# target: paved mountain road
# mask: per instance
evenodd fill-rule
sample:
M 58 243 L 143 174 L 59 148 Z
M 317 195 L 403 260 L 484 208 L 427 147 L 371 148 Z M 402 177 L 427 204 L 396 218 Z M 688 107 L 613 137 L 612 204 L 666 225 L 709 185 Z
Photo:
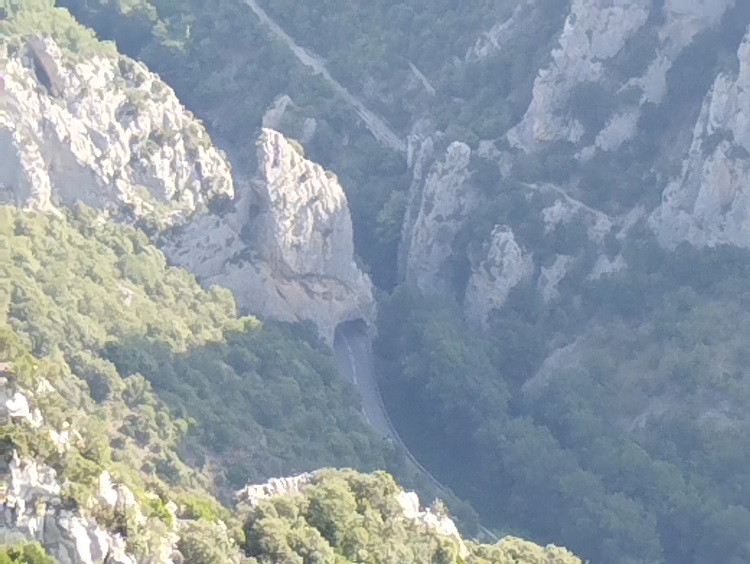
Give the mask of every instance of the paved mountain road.
M 255 0 L 244 0 L 246 5 L 251 9 L 258 18 L 272 33 L 276 37 L 285 44 L 302 64 L 312 69 L 316 74 L 320 74 L 346 103 L 353 108 L 376 139 L 386 146 L 397 152 L 406 154 L 406 144 L 402 138 L 394 132 L 385 120 L 372 111 L 368 109 L 362 100 L 354 95 L 334 78 L 329 72 L 323 59 L 296 43 L 294 39 L 288 34 L 267 13 Z
M 449 489 L 434 477 L 414 456 L 401 439 L 391 421 L 384 405 L 375 373 L 370 340 L 365 332 L 354 327 L 344 327 L 337 331 L 334 347 L 334 356 L 340 372 L 356 385 L 362 398 L 362 410 L 365 418 L 374 430 L 384 438 L 392 440 L 402 449 L 409 462 L 413 465 L 415 469 L 429 479 L 440 492 L 448 493 Z M 484 537 L 494 542 L 499 539 L 487 528 L 480 526 L 480 530 Z

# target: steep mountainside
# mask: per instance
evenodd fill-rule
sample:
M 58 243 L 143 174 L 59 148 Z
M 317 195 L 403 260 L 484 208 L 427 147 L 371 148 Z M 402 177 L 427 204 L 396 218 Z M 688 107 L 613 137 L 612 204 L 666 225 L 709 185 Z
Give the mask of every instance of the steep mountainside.
M 119 54 L 48 1 L 0 4 L 3 76 L 0 103 L 3 200 L 0 204 L 0 540 L 0 562 L 164 563 L 299 562 L 430 562 L 511 563 L 553 558 L 562 562 L 581 562 L 567 551 L 507 538 L 493 547 L 464 541 L 440 502 L 422 510 L 415 494 L 403 492 L 389 475 L 327 470 L 232 491 L 272 475 L 335 466 L 403 470 L 393 446 L 376 438 L 361 418 L 354 389 L 337 374 L 329 346 L 337 323 L 354 318 L 374 322 L 372 285 L 355 260 L 347 200 L 334 175 L 302 157 L 300 146 L 272 130 L 263 130 L 258 149 L 260 172 L 236 193 L 227 160 L 211 143 L 204 129 L 179 103 L 170 89 L 142 65 Z M 216 275 L 243 299 L 242 308 L 304 324 L 239 317 L 231 291 L 213 284 Z M 155 239 L 174 257 L 192 266 L 208 288 L 202 289 L 190 273 L 168 265 Z M 203 245 L 227 230 L 226 255 L 215 260 Z M 239 281 L 254 268 L 267 272 L 251 292 Z M 273 486 L 301 481 L 299 496 Z M 313 306 L 337 296 L 329 311 Z M 261 292 L 284 299 L 266 305 Z M 239 263 L 246 272 L 231 271 Z
M 172 262 L 188 267 L 206 286 L 215 282 L 231 289 L 243 311 L 288 321 L 311 321 L 319 332 L 304 344 L 324 356 L 342 321 L 377 319 L 374 346 L 386 405 L 401 437 L 422 463 L 477 509 L 486 525 L 565 545 L 595 562 L 636 563 L 744 562 L 749 560 L 750 497 L 747 479 L 750 392 L 744 326 L 750 321 L 747 175 L 750 152 L 747 139 L 750 3 L 731 0 L 481 0 L 468 6 L 452 0 L 350 3 L 321 0 L 313 4 L 256 1 L 62 0 L 75 16 L 162 77 L 227 153 L 235 179 L 220 151 L 191 149 L 203 136 L 167 90 L 155 92 L 144 114 L 157 117 L 164 106 L 179 138 L 154 138 L 161 156 L 148 160 L 150 117 L 133 149 L 113 149 L 124 182 L 80 157 L 63 159 L 61 129 L 51 122 L 38 140 L 25 144 L 8 113 L 4 146 L 14 155 L 5 173 L 15 201 L 42 209 L 62 208 L 85 185 L 89 205 L 145 229 Z M 9 91 L 19 103 L 76 121 L 75 76 L 94 63 L 106 76 L 116 68 L 102 60 L 101 46 L 59 14 L 47 19 L 49 2 L 29 0 L 27 9 L 5 8 L 2 26 L 21 35 L 48 31 L 60 47 L 87 54 L 83 62 L 63 61 L 51 42 L 9 41 Z M 150 362 L 109 346 L 110 359 L 122 373 L 140 372 L 171 398 L 184 398 L 172 389 L 192 363 Z M 119 56 L 123 67 L 116 100 L 155 80 L 139 64 Z M 211 370 L 223 375 L 222 363 L 261 375 L 271 364 L 245 357 L 225 363 L 220 353 Z M 287 381 L 256 404 L 306 397 Z M 82 147 L 115 142 L 115 129 L 73 137 Z M 304 419 L 270 448 L 301 440 Z M 30 190 L 33 161 L 47 170 Z M 34 132 L 46 123 L 36 115 L 22 121 Z M 350 439 L 355 458 L 370 449 Z M 262 425 L 282 425 L 272 409 Z M 89 180 L 64 174 L 70 168 L 87 173 Z M 324 382 L 328 371 L 309 359 Z M 83 113 L 89 131 L 102 129 Z M 331 425 L 349 430 L 344 416 Z
M 232 197 L 233 186 L 228 162 L 212 144 L 205 130 L 180 104 L 171 89 L 141 64 L 123 57 L 99 54 L 83 58 L 64 55 L 54 40 L 5 44 L 2 56 L 4 84 L 0 128 L 4 158 L 0 178 L 4 202 L 47 212 L 80 202 L 108 212 L 115 217 L 141 218 L 148 215 L 158 224 L 173 225 L 218 196 Z M 40 69 L 36 63 L 37 52 L 47 57 L 49 70 Z M 44 83 L 49 71 L 58 77 L 54 91 Z
M 233 211 L 220 215 L 204 215 L 166 236 L 163 248 L 170 260 L 194 273 L 207 284 L 217 284 L 231 290 L 241 308 L 276 319 L 295 322 L 312 321 L 328 344 L 332 346 L 336 327 L 343 322 L 360 319 L 371 325 L 375 322 L 375 306 L 371 282 L 355 261 L 351 220 L 345 195 L 335 176 L 318 165 L 305 159 L 300 148 L 273 130 L 264 129 L 258 142 L 259 175 L 237 194 Z

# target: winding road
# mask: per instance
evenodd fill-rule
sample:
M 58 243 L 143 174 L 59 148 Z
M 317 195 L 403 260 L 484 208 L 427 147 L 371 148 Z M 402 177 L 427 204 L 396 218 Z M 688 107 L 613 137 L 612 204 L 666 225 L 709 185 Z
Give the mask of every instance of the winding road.
M 395 133 L 385 120 L 372 111 L 368 109 L 362 100 L 355 96 L 335 79 L 329 72 L 323 59 L 294 42 L 296 41 L 279 26 L 255 0 L 244 0 L 247 5 L 264 25 L 269 28 L 272 34 L 286 45 L 300 62 L 313 70 L 315 74 L 321 75 L 329 84 L 335 92 L 339 96 L 350 106 L 354 109 L 368 129 L 379 142 L 393 150 L 402 154 L 406 154 L 406 143 L 400 136 Z
M 348 324 L 337 331 L 334 346 L 334 355 L 339 371 L 357 387 L 362 398 L 362 410 L 365 418 L 373 429 L 384 438 L 395 442 L 415 469 L 429 479 L 440 492 L 448 493 L 449 489 L 433 476 L 414 456 L 403 442 L 391 421 L 385 408 L 375 372 L 370 339 L 364 330 Z M 480 531 L 484 538 L 494 542 L 499 539 L 490 530 L 480 525 Z

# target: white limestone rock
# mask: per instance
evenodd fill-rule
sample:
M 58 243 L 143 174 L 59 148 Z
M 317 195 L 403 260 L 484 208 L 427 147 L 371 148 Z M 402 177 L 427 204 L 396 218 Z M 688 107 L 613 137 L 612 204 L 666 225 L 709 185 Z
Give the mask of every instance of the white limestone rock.
M 533 8 L 534 0 L 524 0 L 517 5 L 510 16 L 494 25 L 487 31 L 480 34 L 476 42 L 468 51 L 465 58 L 470 62 L 479 61 L 487 58 L 502 50 L 515 36 L 518 31 L 518 28 L 522 28 L 521 22 L 528 17 L 529 13 Z
M 21 392 L 15 392 L 12 397 L 5 402 L 5 407 L 10 417 L 14 418 L 31 420 L 32 416 L 27 398 Z
M 457 541 L 459 549 L 459 556 L 465 558 L 469 553 L 468 549 L 465 545 L 459 531 L 452 519 L 448 516 L 437 511 L 433 508 L 422 509 L 418 495 L 414 492 L 407 492 L 402 490 L 395 496 L 403 512 L 404 517 L 419 524 L 422 528 L 433 531 L 443 536 Z
M 298 146 L 275 131 L 264 128 L 258 143 L 259 176 L 239 192 L 235 212 L 220 218 L 204 214 L 165 239 L 164 252 L 171 261 L 195 274 L 204 285 L 218 284 L 232 291 L 240 308 L 254 314 L 286 321 L 313 321 L 325 341 L 332 345 L 335 328 L 339 323 L 356 319 L 372 324 L 376 315 L 372 283 L 357 264 L 354 252 L 352 223 L 345 195 L 335 175 L 303 157 Z
M 175 225 L 216 196 L 234 194 L 230 168 L 223 155 L 213 147 L 203 126 L 181 106 L 173 91 L 142 64 L 124 57 L 93 56 L 78 58 L 62 52 L 52 40 L 46 38 L 44 46 L 58 70 L 61 83 L 58 96 L 50 95 L 37 81 L 25 51 L 1 61 L 4 68 L 5 90 L 0 96 L 0 185 L 3 199 L 22 207 L 51 212 L 79 201 L 117 217 L 123 213 L 140 217 L 153 213 L 165 225 Z
M 683 161 L 681 174 L 671 179 L 663 191 L 661 204 L 650 217 L 650 224 L 664 247 L 671 248 L 684 241 L 697 246 L 711 246 L 729 244 L 750 249 L 750 30 L 738 50 L 739 71 L 736 77 L 721 74 L 716 79 L 704 102 L 693 132 L 693 139 L 689 152 Z
M 61 509 L 61 487 L 55 470 L 32 459 L 19 456 L 15 451 L 8 467 L 8 477 L 6 501 L 0 520 L 0 543 L 12 541 L 39 541 L 56 561 L 65 564 L 100 564 L 109 552 L 111 562 L 122 564 L 135 564 L 135 560 L 125 552 L 125 541 L 118 535 L 110 533 L 99 526 L 92 519 Z
M 540 71 L 533 87 L 532 100 L 521 122 L 507 134 L 511 143 L 526 150 L 532 150 L 538 143 L 563 139 L 576 143 L 584 133 L 581 124 L 561 112 L 576 86 L 588 82 L 597 82 L 603 79 L 607 60 L 612 58 L 624 47 L 627 40 L 645 24 L 648 17 L 647 0 L 574 0 L 560 37 L 558 47 L 551 52 L 552 61 L 549 67 Z
M 471 172 L 469 168 L 471 149 L 463 142 L 454 142 L 450 144 L 443 158 L 434 162 L 425 173 L 424 163 L 428 158 L 426 150 L 432 150 L 429 139 L 420 148 L 421 155 L 414 158 L 415 165 L 414 180 L 410 189 L 409 204 L 400 249 L 400 271 L 403 279 L 426 293 L 449 295 L 453 292 L 450 273 L 446 271 L 447 263 L 453 253 L 452 246 L 454 239 L 479 201 L 470 182 Z
M 256 505 L 259 500 L 265 499 L 273 496 L 296 493 L 300 493 L 304 487 L 312 481 L 315 475 L 314 473 L 304 473 L 302 474 L 290 477 L 271 478 L 265 484 L 249 484 L 244 488 L 235 493 L 235 498 L 238 503 L 243 503 L 252 506 Z
M 558 286 L 567 273 L 575 258 L 567 255 L 556 255 L 554 263 L 550 266 L 542 266 L 540 270 L 540 275 L 537 281 L 538 291 L 546 303 L 559 296 Z
M 735 0 L 665 0 L 663 7 L 649 0 L 574 0 L 557 45 L 551 54 L 551 64 L 539 71 L 534 83 L 531 101 L 521 121 L 509 131 L 507 137 L 511 144 L 527 152 L 536 151 L 545 143 L 563 140 L 579 144 L 585 133 L 591 133 L 597 138 L 594 144 L 582 149 L 578 157 L 586 161 L 598 150 L 614 150 L 635 135 L 641 107 L 646 102 L 660 104 L 666 95 L 667 73 L 678 56 L 700 33 L 716 26 L 727 11 L 734 6 Z M 601 131 L 586 132 L 584 126 L 571 115 L 568 109 L 577 87 L 590 83 L 601 85 L 613 96 L 631 86 L 641 91 L 640 99 L 625 105 L 620 104 Z M 644 29 L 657 40 L 652 60 L 641 75 L 631 77 L 623 83 L 621 77 L 611 78 L 621 71 L 611 62 L 631 40 L 640 41 L 636 35 Z M 650 28 L 644 28 L 655 9 L 663 12 L 654 20 L 662 22 Z
M 516 241 L 513 231 L 507 226 L 499 225 L 494 228 L 489 241 L 485 243 L 485 257 L 472 271 L 466 291 L 464 307 L 468 318 L 486 326 L 488 316 L 492 310 L 500 308 L 504 303 L 512 289 L 518 284 L 532 275 L 534 271 L 534 264 L 531 254 L 526 252 Z
M 618 272 L 627 268 L 627 263 L 622 255 L 618 255 L 611 259 L 604 255 L 598 256 L 598 258 L 587 278 L 590 280 L 597 280 L 610 274 Z

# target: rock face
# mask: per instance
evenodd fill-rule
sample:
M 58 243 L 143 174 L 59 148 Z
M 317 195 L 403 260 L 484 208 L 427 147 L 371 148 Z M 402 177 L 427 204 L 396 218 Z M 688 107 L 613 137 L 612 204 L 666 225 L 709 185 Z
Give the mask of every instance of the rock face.
M 0 96 L 0 200 L 47 212 L 80 201 L 96 209 L 109 211 L 113 216 L 140 217 L 151 215 L 165 226 L 180 223 L 188 215 L 218 195 L 233 196 L 233 187 L 229 165 L 221 153 L 213 147 L 202 125 L 180 105 L 173 91 L 141 64 L 123 57 L 94 56 L 83 59 L 65 55 L 52 40 L 35 39 L 25 48 L 3 61 L 5 86 Z
M 491 29 L 481 33 L 475 43 L 468 51 L 465 57 L 467 61 L 477 61 L 490 57 L 505 47 L 514 37 L 519 27 L 519 23 L 528 18 L 533 8 L 533 0 L 524 0 L 517 5 L 511 15 L 507 18 L 494 25 Z
M 55 560 L 62 564 L 136 564 L 136 559 L 129 551 L 126 538 L 120 534 L 104 527 L 94 517 L 100 510 L 120 513 L 145 530 L 144 538 L 151 542 L 152 556 L 139 562 L 157 564 L 173 564 L 178 538 L 174 530 L 150 531 L 152 525 L 142 511 L 132 491 L 123 484 L 115 484 L 107 470 L 99 474 L 97 486 L 76 509 L 71 509 L 70 496 L 65 490 L 70 484 L 59 477 L 55 469 L 15 450 L 8 452 L 6 448 L 0 455 L 0 545 L 38 541 Z M 61 455 L 84 446 L 82 436 L 65 422 L 60 433 L 47 424 L 38 408 L 29 409 L 29 403 L 36 403 L 40 396 L 55 390 L 50 383 L 42 378 L 35 393 L 19 389 L 11 390 L 7 380 L 3 377 L 0 381 L 0 397 L 13 397 L 0 406 L 0 418 L 7 426 L 20 427 L 23 433 L 33 432 L 49 435 Z M 27 406 L 23 415 L 13 410 L 19 403 Z M 41 435 L 36 435 L 34 440 L 40 440 Z
M 396 497 L 403 511 L 404 517 L 409 520 L 416 522 L 422 527 L 428 530 L 432 530 L 446 537 L 454 539 L 458 541 L 459 551 L 459 556 L 465 558 L 469 552 L 463 541 L 461 535 L 452 519 L 446 515 L 441 514 L 434 507 L 422 509 L 418 495 L 414 492 L 400 491 Z
M 684 160 L 680 175 L 670 180 L 663 193 L 662 204 L 651 217 L 651 224 L 663 245 L 673 247 L 684 240 L 699 247 L 727 244 L 750 248 L 750 31 L 738 50 L 739 70 L 736 76 L 720 73 L 706 97 L 693 132 L 693 137 L 689 152 Z
M 534 84 L 532 99 L 521 122 L 508 132 L 508 140 L 514 145 L 526 151 L 536 151 L 541 144 L 562 140 L 579 144 L 587 133 L 596 138 L 594 145 L 581 156 L 589 156 L 595 150 L 613 150 L 635 134 L 641 106 L 646 102 L 661 103 L 666 93 L 666 76 L 677 56 L 700 33 L 717 25 L 726 11 L 734 6 L 735 0 L 667 0 L 662 3 L 643 0 L 574 0 L 549 66 L 540 70 Z M 616 104 L 605 124 L 597 131 L 589 131 L 574 112 L 570 112 L 571 101 L 575 102 L 579 87 L 594 84 L 615 96 L 630 88 L 636 93 L 632 102 Z M 627 69 L 617 62 L 617 56 L 629 59 Z M 626 50 L 635 44 L 637 60 Z M 650 53 L 643 53 L 643 46 L 654 45 Z
M 135 564 L 135 560 L 125 552 L 125 538 L 104 530 L 94 520 L 61 508 L 61 488 L 55 470 L 28 458 L 20 457 L 15 452 L 7 470 L 7 490 L 4 508 L 0 516 L 0 544 L 21 541 L 39 541 L 60 564 L 101 564 L 109 554 L 109 562 L 120 564 Z M 116 491 L 109 504 L 113 506 L 121 501 Z
M 430 143 L 410 144 L 409 163 L 414 172 L 400 255 L 401 278 L 424 292 L 462 298 L 468 319 L 485 326 L 490 312 L 501 307 L 514 285 L 532 282 L 545 303 L 558 299 L 560 283 L 570 274 L 595 279 L 628 267 L 617 248 L 634 224 L 646 218 L 664 246 L 673 247 L 684 240 L 699 246 L 726 243 L 750 248 L 750 117 L 750 31 L 738 51 L 739 70 L 721 73 L 708 93 L 695 123 L 701 93 L 685 97 L 674 85 L 690 84 L 681 55 L 714 32 L 721 32 L 724 44 L 715 46 L 718 52 L 738 42 L 742 28 L 735 21 L 747 19 L 749 12 L 733 0 L 570 0 L 567 15 L 547 59 L 537 71 L 523 117 L 498 142 L 480 141 L 476 157 L 498 164 L 499 178 L 494 194 L 515 182 L 516 204 L 525 211 L 511 219 L 503 218 L 473 256 L 457 256 L 456 236 L 477 217 L 476 213 L 486 203 L 478 187 L 485 181 L 472 179 L 471 150 L 460 143 L 451 144 L 445 156 L 434 159 Z M 520 2 L 495 25 L 482 33 L 466 54 L 465 64 L 471 65 L 514 47 L 523 31 L 531 29 L 535 21 L 552 22 L 556 15 L 542 12 L 533 2 Z M 650 126 L 646 117 L 670 115 L 662 147 L 651 147 L 642 130 Z M 709 72 L 734 65 L 723 53 L 716 64 L 708 57 L 699 63 Z M 463 297 L 454 269 L 471 267 Z M 642 193 L 626 202 L 605 193 L 640 189 Z M 545 226 L 531 241 L 524 240 L 533 222 Z M 650 192 L 663 191 L 663 201 L 656 209 Z M 543 173 L 527 171 L 526 163 L 542 163 Z M 607 175 L 632 182 L 608 186 Z M 558 172 L 560 162 L 571 165 L 567 172 Z M 681 159 L 681 173 L 674 175 L 676 159 Z M 554 155 L 553 167 L 543 160 Z
M 471 149 L 465 143 L 455 142 L 449 145 L 443 158 L 437 160 L 423 173 L 424 167 L 432 155 L 433 145 L 429 138 L 418 149 L 414 149 L 411 159 L 413 168 L 414 180 L 410 189 L 410 197 L 400 249 L 400 263 L 401 277 L 424 292 L 450 295 L 453 291 L 452 275 L 448 265 L 453 252 L 452 245 L 456 236 L 476 204 L 477 199 L 469 182 Z
M 170 260 L 194 273 L 205 284 L 218 284 L 231 290 L 241 308 L 255 314 L 288 321 L 313 321 L 322 336 L 332 346 L 335 328 L 340 323 L 357 318 L 372 324 L 376 313 L 371 280 L 360 269 L 355 261 L 352 224 L 345 195 L 335 175 L 303 157 L 300 147 L 273 130 L 264 129 L 258 143 L 259 175 L 238 193 L 235 211 L 221 218 L 209 215 L 199 217 L 167 238 L 164 249 Z
M 534 264 L 531 255 L 522 249 L 516 240 L 513 232 L 508 226 L 498 225 L 494 229 L 489 240 L 486 244 L 486 257 L 472 273 L 467 288 L 465 298 L 465 307 L 467 315 L 470 319 L 478 321 L 481 325 L 486 325 L 488 315 L 493 310 L 502 306 L 513 287 L 533 274 Z
M 314 473 L 304 473 L 299 475 L 290 477 L 272 478 L 264 484 L 249 484 L 244 488 L 236 493 L 235 498 L 238 503 L 244 503 L 252 506 L 256 505 L 259 500 L 268 498 L 276 495 L 280 495 L 298 493 L 314 479 Z

